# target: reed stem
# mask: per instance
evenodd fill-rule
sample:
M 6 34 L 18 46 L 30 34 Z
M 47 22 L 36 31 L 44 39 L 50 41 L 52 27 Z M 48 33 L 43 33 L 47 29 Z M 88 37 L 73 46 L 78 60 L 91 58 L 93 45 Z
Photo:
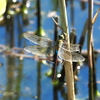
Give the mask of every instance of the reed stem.
M 93 0 L 88 0 L 89 4 L 88 2 L 89 6 L 88 15 L 89 13 L 88 18 L 88 57 L 89 71 L 89 100 L 94 100 L 94 87 L 93 89 L 94 85 L 94 79 L 93 74 L 94 76 L 93 72 L 94 74 L 94 69 L 93 71 L 94 67 L 93 54 L 93 34 L 92 36 L 93 30 L 93 26 L 92 22 L 93 16 Z
M 64 64 L 65 70 L 65 75 L 67 86 L 66 84 L 68 91 L 68 100 L 75 100 L 74 87 L 74 82 L 73 73 L 72 62 L 67 62 L 67 60 Z M 65 33 L 66 31 L 66 37 L 67 35 L 66 39 L 68 42 L 68 47 L 69 45 L 69 37 L 68 33 L 69 35 L 68 26 L 67 13 L 66 9 L 65 0 L 59 0 L 60 12 L 60 18 L 63 30 L 64 30 Z

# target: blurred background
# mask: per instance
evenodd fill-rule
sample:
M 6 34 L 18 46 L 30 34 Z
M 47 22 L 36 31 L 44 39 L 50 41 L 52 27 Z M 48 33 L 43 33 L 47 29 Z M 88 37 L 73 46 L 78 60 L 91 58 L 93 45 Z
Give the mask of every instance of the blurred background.
M 57 79 L 54 81 L 52 81 L 53 64 L 51 60 L 46 62 L 47 58 L 41 58 L 35 55 L 33 55 L 24 51 L 24 47 L 31 45 L 35 45 L 34 44 L 26 39 L 23 35 L 23 33 L 30 31 L 34 33 L 37 32 L 38 35 L 41 34 L 47 38 L 54 40 L 55 25 L 52 19 L 49 15 L 49 11 L 53 16 L 56 15 L 60 15 L 59 11 L 59 7 L 58 0 L 9 0 L 5 2 L 7 3 L 5 12 L 0 16 L 0 100 L 55 100 L 66 100 L 67 91 L 65 83 L 64 74 L 64 72 L 62 64 L 58 62 L 57 71 Z M 69 32 L 70 34 L 74 34 L 75 38 L 75 42 L 73 43 L 82 44 L 81 49 L 82 47 L 82 54 L 85 58 L 85 61 L 79 64 L 74 68 L 75 78 L 75 90 L 76 100 L 88 100 L 89 96 L 89 69 L 87 57 L 87 24 L 86 24 L 88 16 L 88 2 L 84 0 L 66 0 L 67 11 L 69 28 Z M 94 76 L 94 94 L 96 98 L 96 100 L 99 100 L 100 94 L 100 57 L 99 52 L 100 54 L 100 15 L 96 18 L 96 22 L 93 25 L 93 29 L 94 51 L 94 66 L 95 66 L 93 71 L 94 73 L 93 78 Z M 96 14 L 100 6 L 100 1 L 94 0 L 94 15 Z M 82 43 L 82 37 L 84 33 L 84 40 Z M 60 16 L 58 19 L 60 24 Z M 60 35 L 61 31 L 59 28 L 59 33 Z

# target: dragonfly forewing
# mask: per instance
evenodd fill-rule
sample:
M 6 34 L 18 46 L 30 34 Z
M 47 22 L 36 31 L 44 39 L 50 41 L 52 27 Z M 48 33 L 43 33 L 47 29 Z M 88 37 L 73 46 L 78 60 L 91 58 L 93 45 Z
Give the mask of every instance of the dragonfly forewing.
M 58 43 L 58 42 L 50 40 L 51 39 L 40 37 L 36 35 L 31 32 L 27 32 L 23 34 L 25 38 L 29 40 L 34 43 L 44 47 L 49 47 L 47 46 L 54 47 L 52 46 L 56 47 Z M 63 42 L 61 47 L 67 50 L 68 51 L 72 52 L 79 51 L 80 51 L 79 46 L 81 45 L 75 44 L 70 44 L 70 50 L 67 43 L 65 42 Z
M 23 34 L 25 38 L 29 40 L 34 43 L 44 47 L 46 47 L 50 46 L 55 45 L 56 42 L 51 40 L 47 38 L 40 37 L 36 35 L 31 32 L 27 32 Z
M 70 44 L 70 51 L 73 52 L 80 51 L 80 45 L 76 44 Z
M 65 50 L 71 52 L 81 51 L 80 50 L 80 45 L 76 44 L 70 44 L 70 46 L 69 48 L 68 43 L 64 42 L 63 42 L 60 47 Z
M 35 45 L 31 46 L 28 46 L 24 48 L 24 50 L 35 55 L 41 56 L 44 57 L 49 57 L 53 56 L 54 52 L 54 48 L 50 47 L 43 47 L 39 45 Z

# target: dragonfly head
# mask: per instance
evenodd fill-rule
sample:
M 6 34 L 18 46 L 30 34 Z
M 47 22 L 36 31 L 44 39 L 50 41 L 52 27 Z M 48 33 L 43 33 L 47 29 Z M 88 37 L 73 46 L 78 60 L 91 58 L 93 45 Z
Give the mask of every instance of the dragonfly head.
M 61 36 L 60 34 L 58 38 L 61 40 L 66 41 L 68 40 L 68 39 L 67 35 L 65 34 L 67 33 L 63 33 Z
M 64 40 L 64 36 L 63 35 L 59 35 L 59 37 L 57 37 L 61 40 Z

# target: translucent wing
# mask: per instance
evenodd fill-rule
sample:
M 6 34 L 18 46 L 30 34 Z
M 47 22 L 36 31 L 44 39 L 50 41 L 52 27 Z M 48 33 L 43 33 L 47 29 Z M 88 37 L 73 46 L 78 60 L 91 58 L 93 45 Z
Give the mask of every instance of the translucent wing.
M 24 48 L 26 51 L 36 55 L 45 57 L 49 56 L 53 56 L 56 45 L 55 47 L 56 44 L 57 46 L 57 42 L 51 40 L 46 38 L 40 37 L 34 34 L 31 33 L 33 32 L 26 32 L 28 33 L 24 33 L 24 37 L 32 42 L 36 44 L 39 44 L 37 45 L 29 46 Z M 70 48 L 69 48 L 67 43 L 66 42 L 62 42 L 60 46 L 59 45 L 59 49 L 58 54 L 60 58 L 66 61 L 70 61 L 72 60 L 74 62 L 80 62 L 85 60 L 83 56 L 77 53 L 73 53 L 73 52 L 80 51 L 80 50 L 79 46 L 81 45 L 75 44 L 70 44 Z
M 24 48 L 25 50 L 26 51 L 35 55 L 41 56 L 44 57 L 48 57 L 53 56 L 54 50 L 54 48 L 50 47 L 43 47 L 38 45 L 34 45 L 32 46 L 28 46 Z
M 58 55 L 62 60 L 76 62 L 81 62 L 85 60 L 85 58 L 80 54 L 67 51 L 65 49 L 61 48 L 59 48 Z
M 51 46 L 55 44 L 55 42 L 51 40 L 46 38 L 40 37 L 36 35 L 31 32 L 27 32 L 23 34 L 25 38 L 29 40 L 34 43 L 44 47 Z
M 76 44 L 70 44 L 70 51 L 73 52 L 80 51 L 80 45 Z
M 27 32 L 23 34 L 25 38 L 29 40 L 34 43 L 44 47 L 46 47 L 51 46 L 49 47 L 57 45 L 57 42 L 56 41 L 52 41 L 52 40 L 46 38 L 40 37 L 36 35 L 31 32 Z M 62 48 L 66 49 L 67 50 L 71 52 L 80 51 L 79 46 L 81 45 L 75 44 L 70 44 L 70 51 L 68 47 L 68 46 L 69 45 L 65 42 L 62 43 Z
M 60 48 L 59 47 L 58 55 L 60 59 L 67 61 L 71 61 L 72 59 L 71 60 L 71 56 L 68 50 L 67 52 L 66 49 Z
M 81 54 L 77 53 L 72 53 L 72 61 L 75 62 L 83 62 L 85 59 Z
M 64 42 L 63 42 L 60 47 L 65 50 L 71 52 L 81 51 L 80 50 L 80 45 L 76 44 L 70 44 L 70 48 L 68 47 L 68 43 Z

